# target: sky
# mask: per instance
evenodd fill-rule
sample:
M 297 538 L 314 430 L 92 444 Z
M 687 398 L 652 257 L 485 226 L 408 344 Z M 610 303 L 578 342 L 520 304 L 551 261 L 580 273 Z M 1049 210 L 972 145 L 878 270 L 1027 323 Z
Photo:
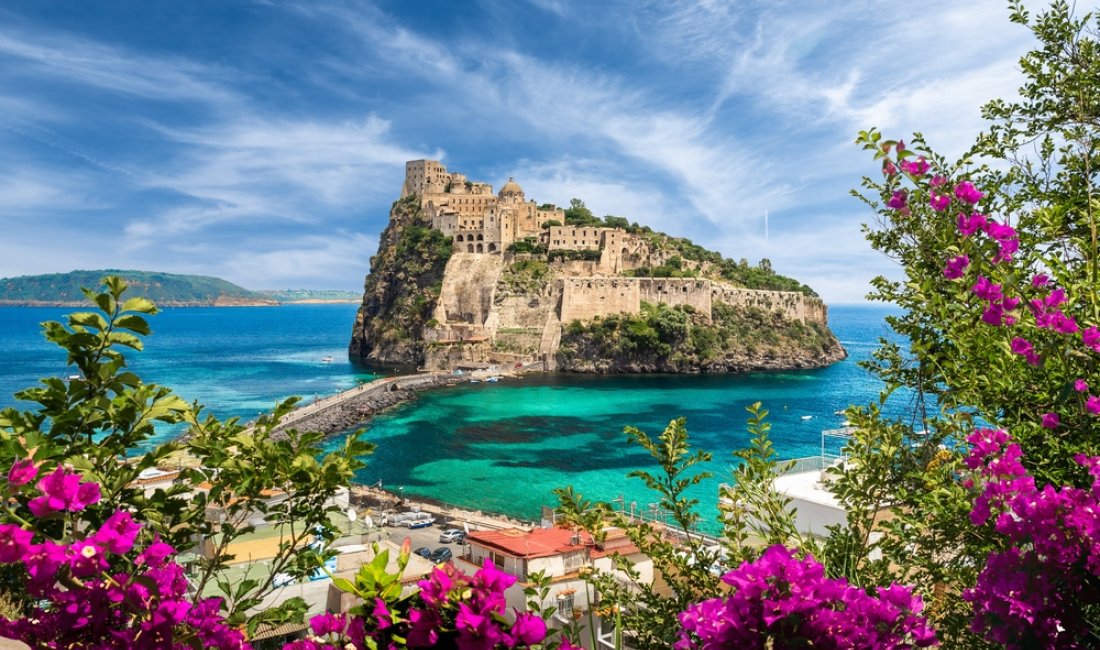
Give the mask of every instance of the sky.
M 218 276 L 252 289 L 303 288 L 360 290 L 393 201 L 399 197 L 406 160 L 430 158 L 497 189 L 513 176 L 531 199 L 565 205 L 580 197 L 596 215 L 619 215 L 739 259 L 770 259 L 776 271 L 805 281 L 829 303 L 860 302 L 875 275 L 898 277 L 898 267 L 866 244 L 860 227 L 875 216 L 848 192 L 878 168 L 853 142 L 858 130 L 877 126 L 890 138 L 921 131 L 936 151 L 960 155 L 984 127 L 979 107 L 994 97 L 1013 97 L 1021 81 L 1017 59 L 1034 44 L 1028 29 L 1009 23 L 1006 3 L 998 0 L 902 2 L 514 0 L 435 1 L 13 0 L 0 5 L 0 277 L 117 267 Z

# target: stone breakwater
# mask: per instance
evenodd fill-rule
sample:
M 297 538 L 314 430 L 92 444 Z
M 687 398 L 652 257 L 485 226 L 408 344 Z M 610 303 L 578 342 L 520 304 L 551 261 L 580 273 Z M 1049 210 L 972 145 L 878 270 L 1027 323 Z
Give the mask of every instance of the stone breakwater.
M 463 379 L 449 374 L 433 373 L 428 375 L 379 379 L 305 405 L 284 416 L 274 430 L 276 439 L 288 428 L 315 431 L 327 434 L 337 434 L 347 431 L 368 420 L 374 415 L 388 408 L 412 400 L 417 392 L 428 389 L 455 385 Z

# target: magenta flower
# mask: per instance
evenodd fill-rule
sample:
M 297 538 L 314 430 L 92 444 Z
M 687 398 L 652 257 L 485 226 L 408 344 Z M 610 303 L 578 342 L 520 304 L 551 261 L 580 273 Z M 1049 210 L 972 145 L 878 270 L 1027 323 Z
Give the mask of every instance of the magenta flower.
M 1100 329 L 1094 326 L 1090 326 L 1090 327 L 1082 331 L 1082 340 L 1085 345 L 1095 351 L 1100 353 Z
M 1060 426 L 1060 418 L 1058 414 L 1053 412 L 1049 412 L 1042 415 L 1041 422 L 1042 427 L 1049 429 L 1054 429 Z
M 1050 278 L 1045 274 L 1040 273 L 1034 276 L 1031 281 L 1032 286 L 1037 288 L 1046 286 L 1049 282 Z
M 951 200 L 949 196 L 943 195 L 933 192 L 930 195 L 929 203 L 934 210 L 941 212 L 945 210 L 949 207 Z
M 901 210 L 906 207 L 907 199 L 907 193 L 903 190 L 894 191 L 891 197 L 887 202 L 887 206 L 892 209 Z
M 938 174 L 933 176 L 929 183 L 931 187 L 938 188 L 944 185 L 947 181 L 946 177 Z
M 912 176 L 922 176 L 928 172 L 930 168 L 930 166 L 922 155 L 917 161 L 901 161 L 900 164 L 901 169 Z
M 944 276 L 948 279 L 957 279 L 962 277 L 970 261 L 968 255 L 960 255 L 949 260 L 943 272 Z
M 965 202 L 973 205 L 979 202 L 983 196 L 981 192 L 977 190 L 973 184 L 968 181 L 963 181 L 957 185 L 954 192 L 956 197 Z
M 887 176 L 891 176 L 897 174 L 897 169 L 893 162 L 888 159 L 883 163 L 883 174 Z
M 1086 392 L 1089 390 L 1089 386 L 1087 382 L 1083 379 L 1078 378 L 1074 382 L 1073 386 L 1075 391 L 1080 392 Z
M 345 615 L 341 614 L 337 615 L 329 613 L 324 613 L 310 618 L 310 625 L 311 629 L 316 636 L 322 637 L 331 634 L 339 634 L 343 632 L 346 626 L 346 620 Z
M 1023 356 L 1032 351 L 1033 351 L 1033 346 L 1031 342 L 1021 337 L 1014 337 L 1010 344 L 1011 351 L 1015 354 Z
M 515 646 L 521 645 L 531 646 L 541 642 L 546 636 L 547 630 L 545 622 L 542 618 L 530 612 L 521 612 L 517 614 L 516 620 L 510 631 L 511 644 Z
M 0 563 L 13 563 L 23 559 L 29 550 L 33 536 L 33 532 L 24 530 L 18 526 L 11 524 L 0 524 Z
M 987 218 L 983 215 L 978 213 L 974 213 L 967 215 L 963 213 L 959 213 L 957 220 L 958 231 L 964 236 L 970 236 L 983 229 L 987 223 Z
M 59 511 L 79 512 L 87 506 L 98 502 L 100 498 L 99 484 L 80 481 L 80 475 L 59 466 L 55 471 L 41 479 L 36 486 L 44 495 L 30 500 L 28 507 L 35 516 L 40 518 Z
M 37 468 L 31 459 L 22 459 L 14 462 L 8 474 L 8 482 L 10 486 L 18 487 L 26 484 L 33 480 L 38 474 Z
M 1090 413 L 1096 415 L 1100 415 L 1100 397 L 1089 395 L 1086 400 L 1086 410 Z
M 978 280 L 972 287 L 972 291 L 981 299 L 989 301 L 995 301 L 999 300 L 1003 297 L 1001 285 L 992 283 L 989 279 L 984 276 L 979 276 Z
M 896 151 L 900 152 L 905 150 L 906 146 L 903 140 L 898 140 L 898 141 L 896 145 Z
M 132 549 L 141 526 L 133 521 L 130 513 L 123 511 L 116 511 L 91 538 L 95 543 L 100 545 L 112 553 L 117 554 L 123 554 L 128 552 Z

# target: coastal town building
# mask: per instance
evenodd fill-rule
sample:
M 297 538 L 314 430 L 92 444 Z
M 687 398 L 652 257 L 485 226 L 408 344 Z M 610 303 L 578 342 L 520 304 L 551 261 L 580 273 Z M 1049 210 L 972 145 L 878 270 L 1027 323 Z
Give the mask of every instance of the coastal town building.
M 596 543 L 588 533 L 556 527 L 545 527 L 526 530 L 514 528 L 471 532 L 467 537 L 469 563 L 480 566 L 486 560 L 492 561 L 506 573 L 520 580 L 506 592 L 508 606 L 523 609 L 527 601 L 523 590 L 533 574 L 541 573 L 551 579 L 548 600 L 541 605 L 555 609 L 551 624 L 559 629 L 578 620 L 587 625 L 589 620 L 596 626 L 597 638 L 607 640 L 614 638 L 611 622 L 602 620 L 596 611 L 599 597 L 584 580 L 583 576 L 589 569 L 617 575 L 626 582 L 627 577 L 614 568 L 612 556 L 616 554 L 628 559 L 637 573 L 639 584 L 652 584 L 654 577 L 653 561 L 639 551 L 620 528 L 609 528 L 603 541 Z

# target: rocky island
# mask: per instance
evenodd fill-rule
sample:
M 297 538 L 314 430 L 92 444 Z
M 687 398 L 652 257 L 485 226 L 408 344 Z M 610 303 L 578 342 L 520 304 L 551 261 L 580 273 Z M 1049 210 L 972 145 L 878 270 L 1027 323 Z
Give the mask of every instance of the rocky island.
M 463 174 L 450 172 L 437 160 L 408 161 L 405 180 L 371 265 L 349 348 L 350 355 L 369 364 L 413 366 L 432 370 L 533 367 L 582 372 L 728 372 L 821 367 L 845 358 L 846 352 L 828 328 L 826 304 L 807 286 L 773 272 L 767 259 L 755 266 L 726 259 L 685 239 L 671 237 L 619 217 L 596 217 L 576 198 L 568 209 L 527 200 L 521 187 L 511 178 L 495 195 L 490 184 L 469 181 Z

